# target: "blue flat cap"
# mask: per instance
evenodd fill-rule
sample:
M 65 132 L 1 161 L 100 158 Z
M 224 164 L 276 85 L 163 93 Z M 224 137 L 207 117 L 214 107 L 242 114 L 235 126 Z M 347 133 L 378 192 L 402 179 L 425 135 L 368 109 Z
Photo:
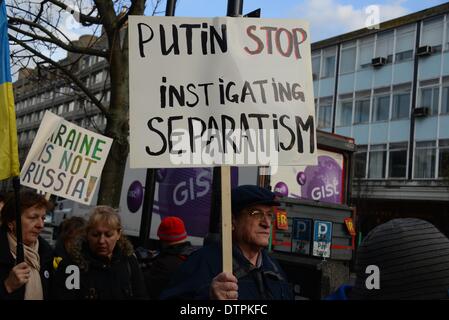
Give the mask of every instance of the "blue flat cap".
M 276 199 L 276 195 L 269 190 L 258 186 L 252 185 L 243 185 L 232 189 L 231 193 L 232 201 L 232 213 L 237 214 L 243 209 L 248 206 L 260 204 L 272 206 L 279 206 L 280 204 Z

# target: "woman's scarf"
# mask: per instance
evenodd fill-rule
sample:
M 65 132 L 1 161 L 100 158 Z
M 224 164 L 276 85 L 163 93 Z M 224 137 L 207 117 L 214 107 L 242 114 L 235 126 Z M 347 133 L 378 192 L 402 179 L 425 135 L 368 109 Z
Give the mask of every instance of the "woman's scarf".
M 23 245 L 25 262 L 27 263 L 31 270 L 30 277 L 28 281 L 25 286 L 25 295 L 24 300 L 43 300 L 43 292 L 40 274 L 40 257 L 38 252 L 39 246 L 39 241 L 35 241 L 37 242 L 31 246 Z M 17 242 L 14 236 L 8 232 L 7 235 L 10 251 L 15 260 L 16 258 Z

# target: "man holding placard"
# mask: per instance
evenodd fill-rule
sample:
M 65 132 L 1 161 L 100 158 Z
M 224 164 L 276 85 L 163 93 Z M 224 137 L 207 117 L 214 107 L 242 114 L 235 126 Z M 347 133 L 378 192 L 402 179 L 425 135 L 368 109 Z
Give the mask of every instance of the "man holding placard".
M 273 207 L 279 205 L 271 191 L 260 187 L 249 185 L 245 185 L 232 189 L 232 237 L 233 273 L 221 272 L 221 245 L 215 244 L 205 247 L 192 254 L 174 277 L 169 288 L 162 293 L 161 298 L 166 299 L 174 298 L 179 299 L 209 299 L 228 300 L 232 299 L 253 300 L 284 300 L 293 298 L 293 293 L 284 273 L 276 261 L 269 257 L 265 249 L 268 245 L 270 233 L 270 228 L 274 214 Z
M 310 43 L 308 33 L 308 22 L 298 20 L 220 18 L 185 18 L 129 16 L 130 133 L 130 168 L 165 168 L 221 166 L 221 198 L 222 248 L 205 249 L 191 257 L 192 277 L 185 282 L 181 281 L 178 290 L 166 293 L 165 298 L 174 297 L 230 299 L 240 298 L 247 299 L 289 299 L 288 285 L 278 267 L 268 256 L 262 248 L 268 245 L 271 206 L 276 205 L 273 194 L 256 187 L 238 190 L 236 196 L 247 194 L 247 200 L 254 200 L 231 213 L 230 166 L 270 166 L 274 172 L 278 165 L 317 165 L 316 141 Z

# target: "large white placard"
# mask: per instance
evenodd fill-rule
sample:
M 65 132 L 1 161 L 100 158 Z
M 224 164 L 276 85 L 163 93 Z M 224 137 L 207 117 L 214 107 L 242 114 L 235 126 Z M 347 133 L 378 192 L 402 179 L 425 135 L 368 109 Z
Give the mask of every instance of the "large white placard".
M 313 88 L 308 24 L 301 20 L 282 20 L 239 18 L 192 18 L 131 16 L 129 22 L 130 110 L 130 152 L 131 168 L 201 167 L 213 165 L 307 165 L 316 164 L 316 144 Z
M 56 195 L 85 204 L 90 204 L 111 146 L 112 139 L 73 124 L 50 112 L 46 111 L 38 131 L 21 172 L 21 184 L 48 193 Z

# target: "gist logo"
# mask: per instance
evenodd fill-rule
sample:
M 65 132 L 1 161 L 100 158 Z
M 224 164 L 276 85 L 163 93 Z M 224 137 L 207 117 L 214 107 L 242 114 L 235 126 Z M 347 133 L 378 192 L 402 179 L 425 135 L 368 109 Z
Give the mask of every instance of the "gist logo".
M 318 155 L 318 165 L 314 166 L 307 166 L 304 171 L 302 180 L 304 183 L 301 187 L 301 196 L 302 198 L 331 203 L 341 203 L 341 193 L 343 192 L 342 185 L 342 168 L 343 158 L 334 158 L 334 155 Z
M 178 183 L 174 189 L 173 194 L 173 199 L 174 203 L 178 206 L 184 205 L 187 201 L 191 200 L 192 201 L 207 195 L 211 187 L 210 176 L 209 172 L 204 171 L 198 174 L 195 179 L 191 177 L 186 181 L 182 181 Z
M 334 196 L 339 195 L 338 186 L 338 181 L 334 180 L 331 184 L 323 185 L 319 187 L 316 187 L 312 189 L 312 199 L 315 200 L 319 200 L 325 198 L 333 197 Z

